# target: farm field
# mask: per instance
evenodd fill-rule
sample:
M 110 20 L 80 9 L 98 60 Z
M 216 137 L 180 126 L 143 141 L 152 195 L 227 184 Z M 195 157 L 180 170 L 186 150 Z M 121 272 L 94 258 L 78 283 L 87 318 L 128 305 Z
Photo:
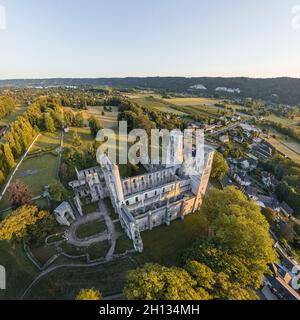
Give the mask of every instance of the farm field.
M 219 100 L 210 98 L 194 97 L 183 97 L 185 98 L 180 98 L 162 99 L 166 102 L 174 105 L 181 106 L 197 106 L 201 105 L 214 106 L 214 104 L 222 102 Z

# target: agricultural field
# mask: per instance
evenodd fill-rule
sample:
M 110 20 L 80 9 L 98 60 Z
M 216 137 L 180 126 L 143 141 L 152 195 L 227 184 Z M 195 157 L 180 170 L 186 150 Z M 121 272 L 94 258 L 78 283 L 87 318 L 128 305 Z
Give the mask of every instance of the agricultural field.
M 166 102 L 173 105 L 182 106 L 205 106 L 203 105 L 209 106 L 213 106 L 217 103 L 221 103 L 221 101 L 216 99 L 209 98 L 195 97 L 182 97 L 184 98 L 180 98 L 162 99 Z
M 266 120 L 281 124 L 284 126 L 289 127 L 291 127 L 295 129 L 295 130 L 300 132 L 300 117 L 295 118 L 294 120 L 277 116 L 273 114 L 267 117 L 266 116 Z
M 140 105 L 140 106 L 145 107 L 151 109 L 155 109 L 162 112 L 168 113 L 172 113 L 176 115 L 182 116 L 186 116 L 187 114 L 178 110 L 174 109 L 172 104 L 165 101 L 156 97 L 147 95 L 149 96 L 135 96 L 137 97 L 130 99 L 133 101 Z

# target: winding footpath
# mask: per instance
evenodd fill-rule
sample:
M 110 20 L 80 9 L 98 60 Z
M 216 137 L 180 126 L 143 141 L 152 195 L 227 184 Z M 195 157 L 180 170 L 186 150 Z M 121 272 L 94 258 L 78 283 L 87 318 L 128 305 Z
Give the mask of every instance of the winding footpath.
M 95 267 L 106 263 L 114 259 L 114 253 L 116 245 L 116 241 L 118 236 L 115 230 L 114 224 L 111 218 L 108 210 L 104 202 L 100 200 L 99 205 L 99 212 L 92 213 L 78 218 L 77 221 L 72 224 L 70 228 L 66 234 L 68 239 L 68 243 L 72 244 L 78 247 L 87 247 L 93 244 L 108 240 L 110 241 L 110 248 L 105 258 L 105 261 L 88 264 L 65 264 L 48 268 L 41 272 L 29 285 L 21 297 L 21 300 L 25 298 L 28 294 L 34 285 L 39 282 L 42 278 L 50 273 L 62 268 L 86 268 Z M 107 226 L 107 231 L 101 234 L 97 234 L 89 238 L 85 239 L 80 239 L 76 236 L 76 232 L 78 228 L 82 225 L 96 221 L 100 219 L 104 219 Z

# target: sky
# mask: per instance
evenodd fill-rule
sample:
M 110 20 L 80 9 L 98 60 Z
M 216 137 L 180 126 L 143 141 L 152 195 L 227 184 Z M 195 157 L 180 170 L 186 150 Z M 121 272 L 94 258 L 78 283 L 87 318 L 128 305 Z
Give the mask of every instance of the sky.
M 300 77 L 300 0 L 128 0 L 0 0 L 0 79 L 28 78 L 77 77 L 175 76 L 225 76 L 274 77 L 283 76 Z

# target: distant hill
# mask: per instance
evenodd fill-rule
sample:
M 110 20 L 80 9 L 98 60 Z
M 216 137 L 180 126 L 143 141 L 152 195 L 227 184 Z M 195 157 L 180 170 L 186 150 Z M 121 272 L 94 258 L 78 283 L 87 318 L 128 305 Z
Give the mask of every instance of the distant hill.
M 129 78 L 77 78 L 30 79 L 0 80 L 0 87 L 6 87 L 45 86 L 109 86 L 123 88 L 141 88 L 165 90 L 175 92 L 194 92 L 205 93 L 209 95 L 213 95 L 239 97 L 251 97 L 281 103 L 293 105 L 300 104 L 300 79 L 292 78 L 275 78 L 265 79 L 243 78 L 200 77 L 196 78 L 172 77 L 149 77 L 141 78 L 131 77 Z

